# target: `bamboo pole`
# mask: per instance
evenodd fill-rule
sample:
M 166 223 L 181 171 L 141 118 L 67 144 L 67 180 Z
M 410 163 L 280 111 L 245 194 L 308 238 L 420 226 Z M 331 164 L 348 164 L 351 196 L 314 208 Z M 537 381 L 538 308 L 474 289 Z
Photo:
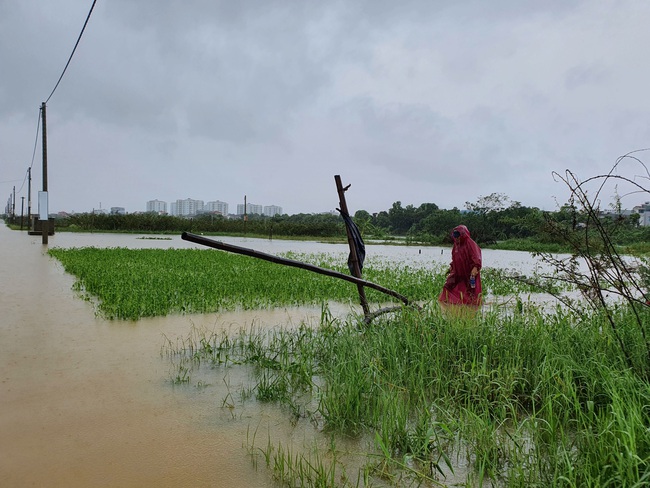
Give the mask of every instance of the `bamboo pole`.
M 352 272 L 355 277 L 361 279 L 361 271 L 353 237 L 350 230 L 346 224 L 346 230 L 350 252 L 350 262 L 352 266 Z M 340 212 L 349 217 L 349 214 L 345 197 L 345 192 L 350 186 L 343 187 L 340 175 L 335 175 L 335 181 L 339 198 Z M 364 316 L 368 316 L 370 312 L 363 285 L 357 283 L 357 287 L 361 306 L 364 312 Z
M 187 241 L 221 250 L 256 258 L 283 265 L 294 267 L 345 280 L 354 284 L 371 288 L 391 296 L 400 300 L 406 305 L 410 304 L 409 299 L 395 291 L 386 288 L 377 284 L 349 275 L 333 270 L 319 267 L 314 265 L 269 254 L 260 252 L 255 250 L 225 243 L 187 232 L 183 232 L 181 238 Z

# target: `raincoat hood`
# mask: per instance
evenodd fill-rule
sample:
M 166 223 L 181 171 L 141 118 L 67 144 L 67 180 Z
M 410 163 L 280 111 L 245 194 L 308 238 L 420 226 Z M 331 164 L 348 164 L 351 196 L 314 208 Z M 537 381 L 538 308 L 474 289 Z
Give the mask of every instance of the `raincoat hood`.
M 462 240 L 467 239 L 471 237 L 468 228 L 464 225 L 458 225 L 453 229 L 452 234 L 452 239 L 453 237 L 453 232 L 458 231 Z

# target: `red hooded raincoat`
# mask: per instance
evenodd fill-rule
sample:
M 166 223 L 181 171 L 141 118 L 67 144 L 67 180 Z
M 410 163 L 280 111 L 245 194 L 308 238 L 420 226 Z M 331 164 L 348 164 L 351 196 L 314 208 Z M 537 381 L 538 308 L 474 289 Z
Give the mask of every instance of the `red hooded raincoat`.
M 469 231 L 465 225 L 460 225 L 453 229 L 461 234 L 458 238 L 453 238 L 454 242 L 452 250 L 452 259 L 449 272 L 441 294 L 440 293 L 439 302 L 450 304 L 460 304 L 477 306 L 481 305 L 481 295 L 482 291 L 480 273 L 482 265 L 482 259 L 481 250 L 474 240 L 471 239 Z M 470 288 L 470 279 L 471 271 L 475 266 L 479 272 L 476 276 L 475 288 Z

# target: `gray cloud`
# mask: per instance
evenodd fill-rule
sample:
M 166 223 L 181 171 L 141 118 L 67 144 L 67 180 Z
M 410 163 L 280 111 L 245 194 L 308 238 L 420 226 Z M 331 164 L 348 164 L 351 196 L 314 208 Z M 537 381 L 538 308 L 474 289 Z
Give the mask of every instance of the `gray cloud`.
M 334 173 L 352 184 L 354 207 L 375 211 L 388 209 L 394 201 L 417 205 L 428 201 L 449 208 L 494 192 L 504 193 L 525 205 L 552 208 L 564 189 L 551 178 L 551 172 L 572 168 L 585 176 L 608 169 L 619 155 L 649 145 L 647 81 L 650 69 L 643 61 L 649 38 L 650 4 L 639 0 L 617 4 L 583 1 L 521 2 L 515 0 L 444 2 L 418 0 L 366 1 L 136 2 L 118 0 L 97 5 L 67 74 L 47 106 L 52 210 L 89 210 L 98 206 L 125 206 L 128 211 L 144 210 L 146 200 L 188 198 L 228 201 L 234 207 L 246 194 L 253 203 L 282 205 L 287 213 L 329 211 L 338 204 L 333 185 Z M 77 0 L 49 3 L 27 0 L 19 2 L 0 1 L 0 59 L 4 60 L 0 88 L 0 182 L 21 179 L 31 160 L 39 107 L 53 89 L 91 6 Z M 14 183 L 0 183 L 7 196 Z

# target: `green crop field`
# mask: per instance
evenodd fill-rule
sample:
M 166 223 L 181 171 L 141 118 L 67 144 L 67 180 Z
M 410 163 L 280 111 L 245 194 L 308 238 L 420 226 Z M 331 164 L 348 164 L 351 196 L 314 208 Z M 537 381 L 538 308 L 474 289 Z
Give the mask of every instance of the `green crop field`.
M 48 253 L 61 262 L 65 270 L 76 277 L 75 287 L 84 297 L 97 303 L 97 310 L 102 316 L 112 319 L 130 319 L 179 313 L 202 313 L 229 310 L 322 304 L 331 301 L 346 303 L 358 303 L 358 293 L 355 284 L 301 269 L 284 266 L 249 257 L 211 250 L 175 249 L 85 248 L 52 248 Z M 387 261 L 364 267 L 364 279 L 396 291 L 414 301 L 425 301 L 437 297 L 443 284 L 446 268 L 424 269 Z M 288 254 L 286 258 L 348 273 L 345 258 L 323 254 L 310 255 Z M 483 271 L 485 289 L 503 295 L 528 287 L 501 279 L 496 269 Z M 372 303 L 382 303 L 388 301 L 389 296 L 375 290 L 367 289 L 367 298 Z
M 595 310 L 570 311 L 558 308 L 550 312 L 534 306 L 504 310 L 485 309 L 469 318 L 445 314 L 435 304 L 446 270 L 441 267 L 422 269 L 398 263 L 377 262 L 364 268 L 364 278 L 424 303 L 421 311 L 406 307 L 365 325 L 355 316 L 339 320 L 328 314 L 327 301 L 358 303 L 356 285 L 298 269 L 214 250 L 53 249 L 48 252 L 76 277 L 75 289 L 97 304 L 98 313 L 110 319 L 135 319 L 148 316 L 321 303 L 323 310 L 320 325 L 268 330 L 247 329 L 233 335 L 204 331 L 162 349 L 178 369 L 171 381 L 191 387 L 193 371 L 203 367 L 221 379 L 231 367 L 252 367 L 250 382 L 228 393 L 228 407 L 235 412 L 249 402 L 273 402 L 283 406 L 295 422 L 310 422 L 331 439 L 329 450 L 309 453 L 296 452 L 269 438 L 261 446 L 254 433 L 246 441 L 251 457 L 264 462 L 274 478 L 286 486 L 481 486 L 638 487 L 650 485 L 650 371 L 642 324 L 650 324 L 650 308 L 632 309 L 622 306 L 609 318 Z M 500 270 L 484 269 L 482 279 L 487 294 L 517 296 L 535 289 L 504 277 Z M 366 439 L 363 465 L 346 462 L 349 454 L 337 447 L 337 440 L 348 435 Z M 346 272 L 345 256 L 287 255 L 292 259 Z M 383 304 L 388 296 L 367 289 L 370 301 Z M 622 355 L 622 340 L 628 357 Z

